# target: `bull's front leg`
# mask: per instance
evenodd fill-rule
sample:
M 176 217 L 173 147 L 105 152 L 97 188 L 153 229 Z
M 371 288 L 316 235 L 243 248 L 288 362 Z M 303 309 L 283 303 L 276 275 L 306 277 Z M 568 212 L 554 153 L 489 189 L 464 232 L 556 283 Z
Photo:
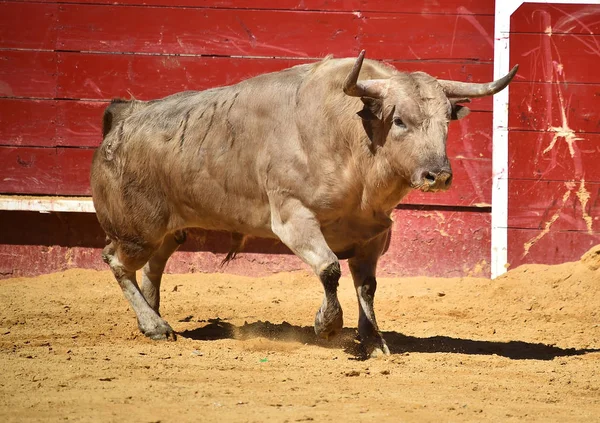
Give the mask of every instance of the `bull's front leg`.
M 349 267 L 351 271 L 358 299 L 359 311 L 358 331 L 361 344 L 369 356 L 373 357 L 385 354 L 389 355 L 390 351 L 380 331 L 376 320 L 374 308 L 374 298 L 377 286 L 376 273 L 377 261 L 383 252 L 387 242 L 388 236 L 388 231 L 357 249 L 356 254 L 353 258 L 349 259 Z
M 300 258 L 310 266 L 321 281 L 324 289 L 324 296 L 321 306 L 316 314 L 314 328 L 317 335 L 322 338 L 328 339 L 341 332 L 343 325 L 343 313 L 337 295 L 338 282 L 341 275 L 339 262 L 336 256 L 329 247 L 321 231 L 319 223 L 312 212 L 298 200 L 275 193 L 270 196 L 272 230 L 281 240 L 287 246 Z
M 327 266 L 321 271 L 317 273 L 324 288 L 324 295 L 322 304 L 316 314 L 314 326 L 315 332 L 320 338 L 328 339 L 338 334 L 343 329 L 343 312 L 337 297 L 337 292 L 338 282 L 341 275 L 340 264 L 336 261 Z

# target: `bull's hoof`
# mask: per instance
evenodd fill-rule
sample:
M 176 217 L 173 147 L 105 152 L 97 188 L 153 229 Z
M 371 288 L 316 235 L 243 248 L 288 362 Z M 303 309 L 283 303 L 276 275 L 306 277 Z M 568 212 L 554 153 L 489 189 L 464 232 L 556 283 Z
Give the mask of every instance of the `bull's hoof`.
M 388 347 L 384 342 L 382 346 L 373 346 L 370 352 L 368 355 L 369 358 L 377 358 L 381 357 L 390 356 L 390 352 Z
M 334 312 L 323 312 L 321 309 L 316 313 L 314 329 L 317 336 L 327 340 L 336 336 L 342 331 L 343 325 L 343 314 L 341 308 L 339 308 Z
M 153 340 L 159 340 L 176 341 L 176 335 L 174 331 L 166 321 L 162 320 L 159 322 L 149 327 L 142 327 L 142 325 L 139 325 L 140 331 L 147 337 Z
M 361 340 L 359 336 L 359 345 L 360 343 L 359 356 L 365 359 L 370 358 L 376 358 L 390 356 L 390 351 L 385 341 L 382 337 L 370 337 L 365 340 Z

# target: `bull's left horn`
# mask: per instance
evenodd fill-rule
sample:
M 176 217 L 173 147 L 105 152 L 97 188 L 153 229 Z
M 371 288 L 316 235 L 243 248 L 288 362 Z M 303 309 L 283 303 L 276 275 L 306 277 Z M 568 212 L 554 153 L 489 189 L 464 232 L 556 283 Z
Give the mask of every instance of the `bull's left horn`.
M 472 98 L 492 95 L 504 89 L 512 80 L 516 74 L 518 69 L 518 65 L 515 65 L 509 73 L 502 78 L 490 83 L 468 83 L 449 80 L 438 80 L 447 96 L 448 98 L 463 97 Z
M 365 97 L 380 98 L 384 96 L 387 84 L 387 80 L 381 80 L 381 79 L 357 81 L 363 62 L 365 54 L 365 50 L 362 50 L 359 55 L 351 71 L 345 79 L 343 87 L 344 93 L 350 96 L 359 97 Z

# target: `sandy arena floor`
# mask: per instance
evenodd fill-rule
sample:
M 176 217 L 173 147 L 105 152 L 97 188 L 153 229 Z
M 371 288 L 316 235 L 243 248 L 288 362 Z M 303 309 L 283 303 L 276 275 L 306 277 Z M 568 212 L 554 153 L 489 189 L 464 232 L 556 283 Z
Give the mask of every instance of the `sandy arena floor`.
M 316 341 L 312 328 L 313 316 L 320 304 L 322 291 L 317 279 L 307 272 L 277 274 L 263 279 L 210 274 L 166 275 L 163 282 L 162 314 L 179 334 L 177 342 L 152 342 L 138 333 L 135 319 L 110 272 L 74 270 L 32 278 L 0 280 L 0 422 L 43 421 L 164 422 L 207 421 L 238 422 L 357 421 L 430 422 L 451 421 L 556 421 L 600 422 L 600 245 L 581 261 L 557 266 L 523 266 L 496 280 L 477 278 L 444 279 L 428 278 L 380 279 L 376 303 L 378 318 L 392 352 L 390 357 L 363 361 L 356 358 L 354 341 L 357 307 L 350 279 L 342 278 L 339 295 L 345 312 L 345 331 L 337 342 Z

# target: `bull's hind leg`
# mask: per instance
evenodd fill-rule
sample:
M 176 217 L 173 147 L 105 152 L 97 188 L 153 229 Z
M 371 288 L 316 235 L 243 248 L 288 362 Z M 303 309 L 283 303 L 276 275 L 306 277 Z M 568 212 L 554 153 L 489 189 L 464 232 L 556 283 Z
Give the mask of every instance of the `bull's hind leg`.
M 324 295 L 322 304 L 315 317 L 315 332 L 319 337 L 327 339 L 339 333 L 343 326 L 343 312 L 337 297 L 338 282 L 341 275 L 339 262 L 336 256 L 329 247 L 321 231 L 319 223 L 311 211 L 304 207 L 300 201 L 287 198 L 277 198 L 274 194 L 271 199 L 271 216 L 272 230 L 298 257 L 311 266 L 313 270 L 320 279 L 324 289 Z
M 139 328 L 143 334 L 153 339 L 175 339 L 175 334 L 173 330 L 166 321 L 164 321 L 148 303 L 140 291 L 136 281 L 136 276 L 135 272 L 141 268 L 147 262 L 154 252 L 154 248 L 141 246 L 136 244 L 124 242 L 118 242 L 112 241 L 103 251 L 103 259 L 110 267 L 122 290 L 125 297 L 133 309 L 136 315 Z
M 152 256 L 143 268 L 141 292 L 144 297 L 150 306 L 156 313 L 160 315 L 159 309 L 160 303 L 160 288 L 162 276 L 167 262 L 169 258 L 179 247 L 186 240 L 186 233 L 183 231 L 178 231 L 173 234 L 169 234 L 164 238 L 160 247 Z

